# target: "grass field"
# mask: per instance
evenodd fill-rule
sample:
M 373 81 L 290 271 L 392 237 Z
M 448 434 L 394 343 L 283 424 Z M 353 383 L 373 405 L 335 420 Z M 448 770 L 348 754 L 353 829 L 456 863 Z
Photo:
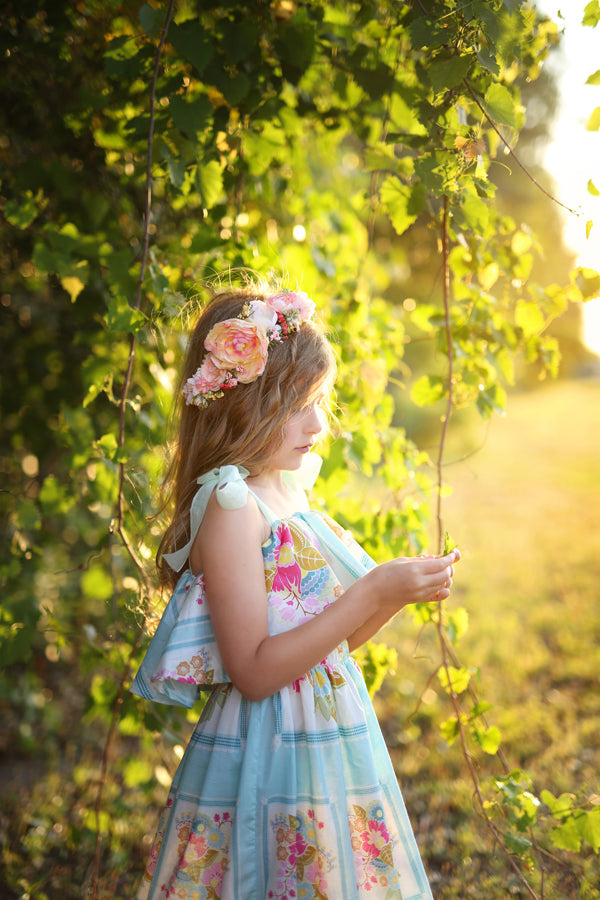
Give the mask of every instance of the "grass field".
M 532 776 L 535 791 L 572 792 L 584 799 L 600 793 L 600 382 L 570 381 L 515 395 L 509 400 L 507 416 L 487 426 L 472 420 L 450 436 L 445 479 L 454 491 L 444 502 L 444 526 L 463 550 L 449 607 L 464 606 L 469 612 L 469 628 L 458 649 L 462 664 L 478 669 L 475 681 L 480 698 L 494 704 L 487 718 L 501 729 L 509 765 L 525 769 Z M 378 699 L 379 711 L 409 806 L 418 822 L 419 841 L 429 866 L 436 900 L 527 896 L 508 872 L 473 810 L 466 768 L 456 745 L 449 749 L 441 742 L 437 724 L 452 713 L 436 678 L 428 687 L 428 679 L 441 660 L 434 632 L 417 636 L 416 627 L 401 615 L 382 635 L 399 650 L 398 673 L 387 682 Z M 600 898 L 600 864 L 592 852 L 583 855 L 559 854 L 548 860 L 544 896 L 556 900 Z M 501 771 L 491 760 L 482 759 L 480 772 Z M 407 720 L 425 689 L 417 715 Z

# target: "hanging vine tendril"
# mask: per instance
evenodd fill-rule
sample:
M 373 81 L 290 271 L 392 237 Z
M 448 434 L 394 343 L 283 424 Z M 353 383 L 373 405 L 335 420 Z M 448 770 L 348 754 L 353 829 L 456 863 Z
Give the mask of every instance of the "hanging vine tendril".
M 451 664 L 456 668 L 460 668 L 460 663 L 447 638 L 444 621 L 444 601 L 439 601 L 435 622 L 441 655 L 441 669 L 445 673 L 446 688 L 455 717 L 462 755 L 472 783 L 479 811 L 491 835 L 532 900 L 544 900 L 543 882 L 540 896 L 534 891 L 507 847 L 506 841 L 488 814 L 480 783 L 469 749 L 459 697 L 452 678 Z M 443 296 L 444 328 L 448 365 L 447 370 L 448 390 L 446 408 L 442 421 L 442 426 L 436 464 L 437 478 L 437 497 L 436 510 L 438 551 L 442 554 L 444 547 L 444 534 L 442 510 L 443 476 L 444 458 L 449 424 L 454 404 L 453 382 L 454 378 L 451 314 L 448 220 L 449 216 L 448 197 L 443 197 L 441 231 L 443 278 Z M 496 754 L 502 763 L 505 773 L 509 773 L 509 768 L 500 748 Z M 479 700 L 472 687 L 468 689 L 475 706 Z
M 132 664 L 144 634 L 145 616 L 122 672 L 111 721 L 104 745 L 94 808 L 96 842 L 89 896 L 90 900 L 96 900 L 98 888 L 102 841 L 101 820 L 102 799 L 107 778 L 110 751 L 117 729 L 119 714 L 127 682 L 129 678 Z M 163 49 L 174 9 L 175 0 L 170 0 L 156 49 L 150 95 L 150 117 L 147 144 L 144 218 L 141 263 L 133 307 L 139 311 L 143 305 L 143 284 L 147 266 L 151 217 L 152 189 L 151 172 L 156 93 L 156 87 Z M 147 594 L 149 586 L 148 579 L 143 563 L 135 552 L 124 528 L 124 508 L 125 464 L 122 460 L 119 464 L 119 477 L 115 519 L 111 527 L 111 533 L 117 535 L 136 567 Z M 119 401 L 119 422 L 118 445 L 121 450 L 124 446 L 126 409 L 135 358 L 135 337 L 132 333 L 129 338 L 129 349 L 126 370 Z

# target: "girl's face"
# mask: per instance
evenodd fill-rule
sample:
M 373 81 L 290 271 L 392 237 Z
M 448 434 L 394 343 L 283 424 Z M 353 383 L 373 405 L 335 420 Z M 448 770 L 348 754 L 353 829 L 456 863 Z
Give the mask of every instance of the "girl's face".
M 319 434 L 323 430 L 325 423 L 325 413 L 323 407 L 325 400 L 325 392 L 312 400 L 306 407 L 290 416 L 285 425 L 282 441 L 269 460 L 269 468 L 290 471 L 300 468 L 304 457 L 312 448 Z

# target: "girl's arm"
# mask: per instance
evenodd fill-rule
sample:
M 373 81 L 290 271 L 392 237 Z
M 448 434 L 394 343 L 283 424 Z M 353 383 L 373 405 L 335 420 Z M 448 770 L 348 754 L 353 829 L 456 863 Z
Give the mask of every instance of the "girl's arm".
M 203 570 L 211 618 L 224 665 L 233 683 L 248 700 L 264 699 L 300 677 L 322 660 L 346 638 L 366 639 L 408 603 L 427 601 L 449 595 L 447 586 L 451 581 L 451 564 L 456 557 L 400 559 L 378 566 L 357 581 L 336 601 L 309 621 L 279 635 L 269 635 L 266 590 L 261 545 L 265 538 L 265 522 L 252 497 L 241 510 L 223 510 L 212 496 L 191 552 L 191 563 L 194 571 Z

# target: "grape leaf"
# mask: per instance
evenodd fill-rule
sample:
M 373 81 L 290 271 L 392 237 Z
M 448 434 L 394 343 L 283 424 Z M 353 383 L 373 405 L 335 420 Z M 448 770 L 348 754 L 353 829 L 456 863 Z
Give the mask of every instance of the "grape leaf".
M 450 553 L 457 545 L 456 544 L 450 535 L 448 531 L 445 531 L 444 540 L 443 551 L 442 555 L 446 555 Z

